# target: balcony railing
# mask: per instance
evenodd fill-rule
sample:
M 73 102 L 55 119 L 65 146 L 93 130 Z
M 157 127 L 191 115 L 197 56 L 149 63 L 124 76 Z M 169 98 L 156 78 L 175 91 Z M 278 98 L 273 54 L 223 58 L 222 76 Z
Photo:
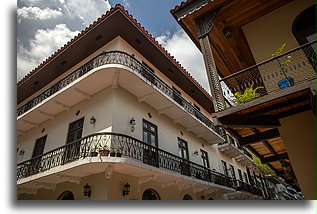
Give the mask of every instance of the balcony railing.
M 220 81 L 225 99 L 227 108 L 251 101 L 252 100 L 293 86 L 304 82 L 316 79 L 316 48 L 315 50 L 316 41 L 313 41 L 290 51 L 268 60 L 223 78 Z
M 146 164 L 156 167 L 173 171 L 181 174 L 208 182 L 228 187 L 235 188 L 240 187 L 231 178 L 220 173 L 211 170 L 205 167 L 187 160 L 148 144 L 126 135 L 114 133 L 98 133 L 89 135 L 72 143 L 60 147 L 21 163 L 17 164 L 17 180 L 49 170 L 57 166 L 60 166 L 81 159 L 92 156 L 96 156 L 97 154 L 93 152 L 95 148 L 101 148 L 105 147 L 110 148 L 110 152 L 117 151 L 117 157 L 119 152 L 124 158 L 124 156 L 139 160 Z M 257 190 L 262 193 L 261 189 Z M 242 189 L 240 189 L 246 191 L 248 190 Z M 263 194 L 257 194 L 261 196 Z
M 186 100 L 171 87 L 154 74 L 149 68 L 141 63 L 134 57 L 124 52 L 118 51 L 111 51 L 102 53 L 64 78 L 60 80 L 48 89 L 39 95 L 28 102 L 17 110 L 17 117 L 23 114 L 36 106 L 54 94 L 67 86 L 73 82 L 77 79 L 93 69 L 103 65 L 110 64 L 118 64 L 123 65 L 128 67 L 134 71 L 142 75 L 153 86 L 158 90 L 172 99 L 187 112 L 196 118 L 208 127 L 215 131 L 214 123 L 208 118 L 195 108 L 191 103 Z

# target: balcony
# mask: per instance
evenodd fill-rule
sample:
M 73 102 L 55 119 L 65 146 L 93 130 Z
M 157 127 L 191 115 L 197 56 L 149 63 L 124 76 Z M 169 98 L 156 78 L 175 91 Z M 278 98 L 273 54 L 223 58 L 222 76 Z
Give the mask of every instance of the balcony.
M 225 136 L 224 134 L 224 139 L 227 140 L 221 143 L 218 143 L 218 148 L 220 152 L 222 152 L 228 156 L 232 158 L 235 158 L 243 154 L 243 152 L 239 149 L 236 141 L 230 136 L 226 134 Z
M 315 74 L 316 64 L 316 51 L 315 49 L 316 41 L 313 41 L 290 51 L 253 66 L 250 67 L 221 79 L 220 82 L 226 102 L 226 109 L 231 108 L 242 105 L 249 102 L 253 102 L 255 106 L 256 100 L 267 97 L 266 100 L 272 100 L 307 88 L 315 86 L 316 72 Z
M 90 100 L 93 95 L 99 91 L 109 86 L 116 88 L 120 83 L 120 86 L 136 96 L 139 102 L 146 102 L 157 110 L 159 114 L 164 114 L 173 120 L 174 123 L 179 123 L 187 129 L 206 141 L 208 144 L 214 144 L 224 140 L 217 133 L 213 122 L 199 111 L 194 106 L 158 77 L 146 66 L 141 63 L 134 57 L 126 53 L 118 51 L 105 52 L 97 56 L 87 63 L 67 76 L 57 82 L 45 91 L 17 109 L 17 126 L 18 132 L 23 133 L 43 122 L 48 119 L 53 119 L 56 115 L 65 110 L 69 110 L 72 106 L 81 101 L 86 99 Z M 119 78 L 118 72 L 121 72 Z
M 200 181 L 203 189 L 207 189 L 211 187 L 229 192 L 233 192 L 237 190 L 249 192 L 258 196 L 262 196 L 262 191 L 258 188 L 243 188 L 238 182 L 238 184 L 230 178 L 224 175 L 187 160 L 181 158 L 173 154 L 152 146 L 126 135 L 113 133 L 96 133 L 85 137 L 70 144 L 65 145 L 21 163 L 17 164 L 17 177 L 18 185 L 22 186 L 29 183 L 28 189 L 32 182 L 37 183 L 55 182 L 62 177 L 69 177 L 73 178 L 91 175 L 100 172 L 104 172 L 105 165 L 111 162 L 117 164 L 115 168 L 120 173 L 138 176 L 145 173 L 145 169 L 152 169 L 151 171 L 158 169 L 164 170 L 164 173 L 171 178 L 171 173 L 180 175 Z M 106 147 L 110 149 L 110 157 L 105 157 L 100 154 L 95 153 L 93 149 Z M 132 159 L 138 161 L 131 167 L 123 166 L 128 163 L 133 163 Z M 127 158 L 132 161 L 124 162 Z M 150 166 L 153 168 L 147 168 L 144 166 Z M 139 169 L 141 165 L 144 169 Z M 193 184 L 188 186 L 193 188 Z M 79 164 L 80 161 L 85 164 Z M 48 179 L 43 182 L 45 178 Z

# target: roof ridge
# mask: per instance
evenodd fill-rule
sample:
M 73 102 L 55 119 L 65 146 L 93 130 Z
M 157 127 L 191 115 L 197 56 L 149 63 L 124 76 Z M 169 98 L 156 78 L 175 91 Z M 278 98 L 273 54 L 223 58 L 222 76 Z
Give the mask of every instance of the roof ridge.
M 108 11 L 87 27 L 79 33 L 69 41 L 63 46 L 57 50 L 50 56 L 39 65 L 27 74 L 20 80 L 18 81 L 17 86 L 21 85 L 24 81 L 25 81 L 32 75 L 40 69 L 47 63 L 55 57 L 61 52 L 69 46 L 74 43 L 86 33 L 93 27 L 109 16 L 112 13 L 116 10 L 119 9 L 132 21 L 136 24 L 136 25 L 149 39 L 153 41 L 153 43 L 167 55 L 187 77 L 189 77 L 193 82 L 199 88 L 206 94 L 208 98 L 211 98 L 211 96 L 206 90 L 206 89 L 201 86 L 197 81 L 175 58 L 175 57 L 170 54 L 146 29 L 134 18 L 132 14 L 131 14 L 126 10 L 125 10 L 123 6 L 119 4 L 117 4 L 113 7 L 109 9 L 111 10 Z

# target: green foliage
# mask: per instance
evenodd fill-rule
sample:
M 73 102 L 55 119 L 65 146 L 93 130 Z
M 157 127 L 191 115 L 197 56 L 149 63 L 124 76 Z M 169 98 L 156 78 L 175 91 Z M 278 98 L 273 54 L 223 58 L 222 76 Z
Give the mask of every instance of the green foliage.
M 251 152 L 250 153 L 252 154 L 253 160 L 256 166 L 260 169 L 263 174 L 268 175 L 275 175 L 275 173 L 270 167 L 265 164 L 262 164 L 259 158 L 256 156 Z
M 260 86 L 255 88 L 254 90 L 253 87 L 253 83 L 248 89 L 247 87 L 242 95 L 240 92 L 237 92 L 234 94 L 236 98 L 235 102 L 239 104 L 248 102 L 254 99 L 255 98 L 262 96 L 259 94 L 261 93 L 256 93 L 257 90 L 265 87 Z

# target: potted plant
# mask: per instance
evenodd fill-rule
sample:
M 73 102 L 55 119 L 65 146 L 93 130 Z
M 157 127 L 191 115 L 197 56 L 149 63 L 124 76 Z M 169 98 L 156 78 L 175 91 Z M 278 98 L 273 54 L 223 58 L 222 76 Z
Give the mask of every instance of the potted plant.
M 116 152 L 115 148 L 111 147 L 110 154 L 111 157 L 115 157 Z
M 123 152 L 122 148 L 118 148 L 116 152 L 116 157 L 121 157 L 122 155 L 122 150 Z
M 96 157 L 98 154 L 97 150 L 95 149 L 97 148 L 92 148 L 91 151 L 91 155 L 92 157 Z
M 99 150 L 100 157 L 101 156 L 108 156 L 110 152 L 109 148 L 106 146 L 102 146 Z

